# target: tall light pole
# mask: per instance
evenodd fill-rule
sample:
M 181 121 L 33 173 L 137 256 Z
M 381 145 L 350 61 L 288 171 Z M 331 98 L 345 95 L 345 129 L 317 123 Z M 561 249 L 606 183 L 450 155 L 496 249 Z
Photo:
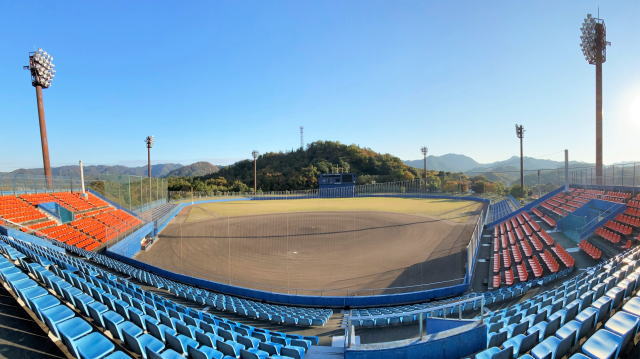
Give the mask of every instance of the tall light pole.
M 611 45 L 606 40 L 606 27 L 603 19 L 595 18 L 588 13 L 581 27 L 581 48 L 587 62 L 596 67 L 596 178 L 597 184 L 601 185 L 603 177 L 602 133 L 602 65 L 606 60 L 606 46 Z
M 525 130 L 524 129 L 522 125 L 515 124 L 517 138 L 519 138 L 520 146 L 520 179 L 521 193 L 523 197 L 524 195 L 524 186 L 523 165 L 523 139 Z
M 148 171 L 148 175 L 149 179 L 152 175 L 151 168 L 151 166 L 150 151 L 154 143 L 154 136 L 147 136 L 145 139 L 148 155 L 148 165 L 147 163 Z
M 300 149 L 303 150 L 304 150 L 304 127 L 302 126 L 299 127 L 300 133 Z
M 424 146 L 420 149 L 423 155 L 423 172 L 425 184 L 425 188 L 426 187 L 427 179 L 427 166 L 426 168 L 427 160 L 428 148 L 425 146 Z
M 50 87 L 55 76 L 55 65 L 52 63 L 53 57 L 41 48 L 36 51 L 29 53 L 29 65 L 23 68 L 30 70 L 32 85 L 35 87 L 36 93 L 40 132 L 44 174 L 48 188 L 52 188 L 53 184 L 49 155 L 48 143 L 42 90 Z
M 252 150 L 253 163 L 254 184 L 254 195 L 257 194 L 257 160 L 259 153 L 259 152 L 255 150 L 253 152 Z

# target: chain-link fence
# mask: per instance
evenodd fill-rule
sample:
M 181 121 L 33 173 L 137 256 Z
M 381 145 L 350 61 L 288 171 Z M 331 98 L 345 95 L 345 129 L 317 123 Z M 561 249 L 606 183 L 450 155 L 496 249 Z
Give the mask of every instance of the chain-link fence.
M 131 211 L 142 212 L 164 203 L 168 202 L 168 183 L 166 178 L 145 177 L 125 175 L 106 175 L 98 177 L 85 178 L 85 183 L 88 188 L 98 193 L 107 199 Z
M 168 183 L 166 178 L 154 178 L 126 175 L 104 175 L 93 177 L 85 177 L 85 189 L 94 191 L 108 200 L 130 211 L 141 212 L 167 202 L 168 198 Z M 67 176 L 52 176 L 52 186 L 48 185 L 45 175 L 5 174 L 0 176 L 0 195 L 17 195 L 29 193 L 74 192 L 82 192 L 82 185 L 79 177 Z
M 18 195 L 28 193 L 64 192 L 66 191 L 77 192 L 81 191 L 81 182 L 79 177 L 52 176 L 52 186 L 47 185 L 47 178 L 43 175 L 11 174 L 2 174 L 0 177 L 0 195 Z

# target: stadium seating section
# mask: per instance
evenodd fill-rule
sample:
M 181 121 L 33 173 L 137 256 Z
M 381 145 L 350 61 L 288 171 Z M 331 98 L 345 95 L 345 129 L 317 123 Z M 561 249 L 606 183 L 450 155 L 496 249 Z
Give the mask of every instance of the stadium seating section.
M 575 264 L 574 258 L 558 243 L 525 211 L 494 226 L 493 233 L 493 247 L 492 256 L 490 261 L 492 270 L 490 288 L 498 288 L 504 285 L 509 286 L 544 276 L 545 274 L 556 273 L 565 268 L 572 268 Z
M 640 286 L 640 267 L 637 262 L 640 257 L 640 248 L 634 248 L 595 266 L 561 283 L 554 288 L 489 314 L 483 320 L 487 327 L 487 349 L 475 355 L 474 358 L 560 358 L 564 357 L 579 358 L 618 358 L 634 346 L 634 340 L 640 326 L 640 297 L 636 295 Z
M 160 295 L 143 289 L 129 280 L 113 274 L 76 257 L 35 244 L 0 236 L 0 278 L 29 310 L 46 326 L 52 335 L 60 340 L 71 354 L 78 358 L 130 358 L 134 357 L 151 358 L 302 358 L 311 346 L 318 344 L 318 338 L 278 332 L 247 325 L 179 304 Z
M 521 207 L 517 203 L 512 197 L 506 199 L 493 203 L 489 206 L 489 210 L 488 215 L 487 222 L 491 223 L 509 215 L 511 213 Z
M 66 192 L 55 192 L 53 193 L 23 194 L 18 196 L 0 196 L 0 218 L 5 219 L 4 224 L 15 227 L 27 232 L 89 250 L 94 250 L 101 247 L 104 243 L 125 235 L 143 223 L 141 220 L 121 209 L 117 209 L 98 197 L 90 193 L 85 197 L 78 193 Z M 52 202 L 56 203 L 73 213 L 74 220 L 67 223 L 59 223 L 58 219 L 39 209 L 38 205 Z
M 634 231 L 640 230 L 640 194 L 634 196 L 629 192 L 596 190 L 590 189 L 571 188 L 568 193 L 559 193 L 532 210 L 534 215 L 551 227 L 555 227 L 558 220 L 572 212 L 592 199 L 598 199 L 625 204 L 625 210 L 614 218 L 608 221 L 594 231 L 595 237 L 581 241 L 578 248 L 594 259 L 600 259 L 604 250 L 608 248 L 618 251 L 631 248 L 633 242 L 638 240 L 639 236 L 633 236 Z

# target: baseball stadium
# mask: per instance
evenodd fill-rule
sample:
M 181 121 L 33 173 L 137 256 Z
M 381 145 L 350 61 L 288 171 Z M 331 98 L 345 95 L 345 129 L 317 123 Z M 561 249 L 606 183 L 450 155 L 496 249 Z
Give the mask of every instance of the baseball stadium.
M 587 14 L 580 29 L 582 51 L 589 64 L 596 66 L 596 163 L 569 161 L 569 150 L 555 151 L 561 158 L 553 168 L 530 168 L 523 153 L 524 127 L 517 124 L 512 147 L 520 149 L 519 166 L 446 171 L 428 168 L 426 146 L 417 165 L 410 165 L 390 155 L 381 155 L 368 148 L 323 142 L 304 143 L 300 126 L 300 149 L 277 154 L 252 152 L 252 160 L 237 161 L 206 175 L 154 175 L 151 154 L 160 145 L 152 135 L 145 138 L 146 162 L 142 174 L 98 173 L 81 161 L 69 173 L 51 169 L 43 93 L 55 93 L 53 56 L 40 48 L 28 53 L 27 66 L 36 95 L 41 145 L 31 150 L 42 162 L 42 168 L 0 173 L 0 358 L 209 359 L 346 359 L 413 358 L 523 359 L 640 358 L 640 168 L 635 161 L 604 164 L 602 154 L 602 69 L 608 45 L 604 19 Z M 344 155 L 322 157 L 321 146 L 330 146 Z M 366 153 L 367 166 L 343 153 Z M 48 124 L 54 133 L 63 129 L 56 118 Z M 83 76 L 82 72 L 67 67 L 65 76 Z M 542 141 L 541 147 L 570 146 Z M 389 162 L 398 167 L 381 171 Z M 71 140 L 55 146 L 75 146 Z M 67 101 L 52 94 L 52 101 Z M 331 163 L 324 171 L 321 162 Z

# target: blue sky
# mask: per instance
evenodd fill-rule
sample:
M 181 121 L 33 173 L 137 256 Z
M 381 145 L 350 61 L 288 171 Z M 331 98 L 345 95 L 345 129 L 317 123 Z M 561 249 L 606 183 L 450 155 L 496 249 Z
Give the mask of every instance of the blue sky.
M 526 128 L 525 149 L 528 155 L 560 160 L 565 147 L 573 160 L 594 161 L 594 67 L 585 62 L 579 48 L 579 27 L 586 12 L 596 13 L 597 1 L 328 1 L 92 1 L 40 2 L 4 1 L 0 3 L 0 123 L 3 132 L 0 171 L 42 165 L 35 98 L 26 70 L 27 52 L 41 47 L 54 55 L 58 73 L 45 98 L 52 166 L 78 163 L 140 165 L 147 161 L 143 138 L 153 134 L 158 140 L 152 154 L 154 163 L 207 161 L 224 164 L 250 157 L 250 151 L 285 151 L 299 146 L 298 126 L 305 126 L 305 141 L 332 140 L 357 144 L 408 159 L 420 158 L 421 145 L 428 145 L 431 154 L 464 153 L 483 163 L 507 158 L 518 152 L 513 123 L 522 123 Z M 640 137 L 640 1 L 617 1 L 600 3 L 600 13 L 607 23 L 608 39 L 612 42 L 604 68 L 604 162 L 640 160 L 637 142 Z

